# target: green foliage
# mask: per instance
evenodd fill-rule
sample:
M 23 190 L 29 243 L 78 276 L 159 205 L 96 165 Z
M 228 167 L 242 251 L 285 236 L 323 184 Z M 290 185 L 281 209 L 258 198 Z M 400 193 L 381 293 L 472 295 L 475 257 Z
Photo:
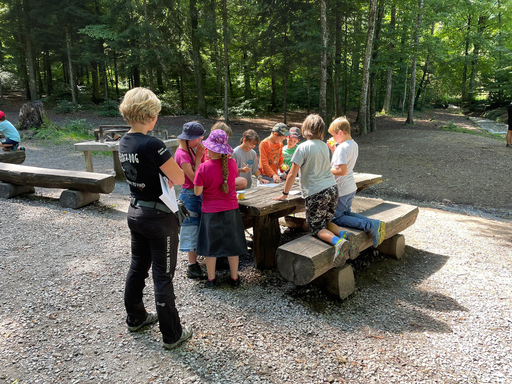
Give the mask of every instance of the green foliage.
M 120 116 L 119 109 L 119 105 L 116 101 L 108 99 L 106 101 L 101 104 L 100 111 L 97 113 L 101 116 L 110 117 L 118 117 Z
M 56 107 L 54 108 L 54 112 L 58 114 L 66 114 L 75 112 L 79 110 L 79 108 L 78 104 L 74 104 L 71 102 L 67 100 L 62 100 L 58 102 Z
M 81 119 L 68 121 L 61 127 L 52 122 L 45 116 L 43 119 L 43 125 L 40 127 L 34 130 L 33 138 L 45 141 L 50 141 L 57 144 L 67 143 L 72 142 L 72 143 L 89 140 L 92 138 L 93 125 L 87 123 L 85 119 Z

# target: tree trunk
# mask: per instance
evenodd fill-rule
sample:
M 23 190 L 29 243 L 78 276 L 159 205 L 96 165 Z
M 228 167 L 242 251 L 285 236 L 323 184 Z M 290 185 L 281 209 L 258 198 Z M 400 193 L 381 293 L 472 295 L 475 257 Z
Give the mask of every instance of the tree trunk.
M 388 49 L 390 60 L 388 66 L 386 77 L 386 90 L 384 102 L 382 112 L 387 113 L 391 110 L 391 106 L 393 83 L 393 74 L 394 68 L 393 64 L 394 62 L 392 58 L 393 57 L 394 45 L 392 41 L 389 42 Z M 390 33 L 392 37 L 395 31 L 396 17 L 396 7 L 397 6 L 393 5 L 391 10 L 390 29 Z
M 92 92 L 92 99 L 93 103 L 98 104 L 100 100 L 99 83 L 99 81 L 97 63 L 93 62 L 91 64 Z
M 36 101 L 34 102 L 26 103 L 21 106 L 19 113 L 18 120 L 18 124 L 19 130 L 26 130 L 32 128 L 39 128 L 43 123 L 43 116 L 45 115 L 44 106 L 41 101 Z
M 408 115 L 405 124 L 414 124 L 413 118 L 415 98 L 416 67 L 417 53 L 420 36 L 421 28 L 422 10 L 423 4 L 423 0 L 419 0 L 418 5 L 418 11 L 416 27 L 414 44 L 413 51 L 413 57 L 411 67 L 411 79 L 409 92 L 408 109 Z
M 319 96 L 319 114 L 325 121 L 327 116 L 326 105 L 327 97 L 326 93 L 327 89 L 327 55 L 328 35 L 328 31 L 326 11 L 326 0 L 320 0 L 320 22 L 322 34 L 321 41 L 320 73 Z
M 228 109 L 228 96 L 229 74 L 229 70 L 228 47 L 228 39 L 227 34 L 228 30 L 227 11 L 227 0 L 223 0 L 223 29 L 224 51 L 224 66 L 225 70 L 224 95 L 224 119 L 227 124 L 229 120 Z
M 147 12 L 147 0 L 144 0 L 143 6 L 144 8 L 144 15 L 145 29 L 146 45 L 145 49 L 150 51 L 151 47 L 151 41 L 149 33 L 149 24 Z M 148 67 L 149 87 L 152 91 L 154 89 L 153 78 L 153 66 L 152 57 L 150 61 L 149 59 L 147 62 Z
M 366 135 L 368 131 L 368 120 L 367 116 L 368 104 L 368 98 L 369 80 L 371 56 L 373 44 L 373 38 L 375 29 L 377 5 L 377 0 L 370 0 L 369 14 L 368 27 L 365 50 L 363 62 L 363 70 L 360 95 L 360 99 L 358 113 L 358 117 L 360 133 L 362 135 Z
M 52 73 L 50 57 L 48 48 L 45 51 L 45 58 L 44 63 L 45 69 L 46 87 L 47 95 L 50 96 L 52 92 L 53 88 L 52 81 Z
M 32 44 L 31 33 L 31 22 L 29 15 L 30 11 L 29 4 L 28 0 L 23 0 L 23 5 L 25 16 L 25 35 L 27 55 L 27 59 L 29 70 L 29 81 L 30 97 L 31 101 L 35 101 L 37 98 L 36 77 L 35 70 L 34 57 Z
M 370 95 L 369 118 L 369 124 L 370 132 L 376 131 L 376 70 L 374 65 L 372 69 L 371 71 L 369 84 L 370 88 L 369 97 Z M 382 0 L 379 6 L 378 5 L 376 27 L 373 48 L 372 62 L 375 63 L 378 57 L 378 53 L 380 36 L 382 21 L 384 10 L 384 6 Z
M 75 81 L 75 77 L 73 71 L 73 67 L 71 59 L 71 39 L 68 26 L 66 26 L 66 42 L 69 71 L 70 85 L 72 97 L 72 102 L 73 104 L 77 104 L 77 99 Z
M 284 116 L 283 121 L 286 125 L 287 123 L 287 77 L 288 75 L 286 69 L 283 74 L 283 110 Z
M 340 87 L 341 65 L 341 44 L 342 46 L 341 38 L 341 5 L 336 5 L 336 30 L 335 37 L 336 41 L 335 50 L 335 73 L 334 78 L 335 100 L 335 117 L 341 116 L 341 94 Z
M 464 62 L 462 74 L 462 87 L 461 91 L 462 97 L 462 101 L 465 101 L 467 98 L 467 93 L 466 89 L 467 83 L 467 71 L 468 67 L 467 63 L 469 54 L 470 34 L 471 22 L 471 15 L 469 15 L 468 18 L 467 32 L 466 36 L 465 45 Z
M 274 37 L 272 33 L 270 41 L 270 56 L 271 54 L 270 61 L 271 83 L 271 111 L 276 113 L 277 109 L 277 90 L 276 77 L 274 63 L 275 50 L 274 43 Z
M 348 73 L 348 43 L 347 45 L 348 37 L 348 33 L 347 18 L 345 15 L 344 20 L 345 27 L 344 32 L 344 70 L 343 74 L 344 84 L 344 89 L 343 110 L 343 114 L 346 115 L 348 106 L 349 95 L 349 91 L 350 87 L 349 88 Z
M 485 16 L 480 16 L 478 20 L 477 37 L 474 43 L 473 55 L 471 63 L 471 71 L 469 85 L 469 90 L 468 95 L 470 100 L 474 100 L 475 88 L 475 81 L 477 70 L 477 66 L 480 48 L 481 44 L 480 41 L 482 33 L 485 28 L 485 24 L 486 18 Z
M 204 94 L 202 79 L 202 71 L 200 53 L 200 44 L 199 39 L 197 35 L 198 25 L 198 13 L 196 4 L 196 0 L 190 0 L 189 5 L 189 9 L 191 21 L 191 36 L 193 55 L 194 66 L 194 70 L 196 85 L 196 90 L 198 102 L 198 113 L 203 116 L 206 116 L 206 102 Z
M 244 99 L 246 100 L 251 98 L 251 90 L 250 77 L 250 73 L 247 50 L 243 50 L 243 63 L 244 83 Z

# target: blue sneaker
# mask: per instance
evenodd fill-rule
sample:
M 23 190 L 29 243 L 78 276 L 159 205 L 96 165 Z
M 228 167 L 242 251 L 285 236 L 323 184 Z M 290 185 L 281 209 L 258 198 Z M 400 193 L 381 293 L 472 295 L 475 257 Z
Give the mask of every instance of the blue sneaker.
M 377 220 L 370 219 L 370 233 L 373 238 L 373 246 L 376 247 L 381 244 L 384 240 L 385 236 L 385 231 L 386 223 L 381 221 Z

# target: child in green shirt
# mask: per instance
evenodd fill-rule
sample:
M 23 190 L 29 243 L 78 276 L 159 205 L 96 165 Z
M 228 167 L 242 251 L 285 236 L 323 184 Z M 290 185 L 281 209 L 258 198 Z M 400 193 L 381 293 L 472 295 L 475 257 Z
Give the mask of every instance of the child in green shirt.
M 288 172 L 291 166 L 291 159 L 297 148 L 297 146 L 301 134 L 299 128 L 293 127 L 289 129 L 290 134 L 287 138 L 287 145 L 283 146 L 282 153 L 284 161 L 283 166 L 282 164 L 281 170 L 286 173 Z

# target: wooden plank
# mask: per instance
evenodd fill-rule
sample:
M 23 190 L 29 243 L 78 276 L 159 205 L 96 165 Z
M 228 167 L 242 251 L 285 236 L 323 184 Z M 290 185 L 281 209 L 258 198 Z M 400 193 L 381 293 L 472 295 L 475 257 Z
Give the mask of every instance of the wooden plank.
M 277 248 L 277 267 L 284 278 L 298 285 L 304 285 L 336 266 L 334 258 L 334 247 L 309 234 Z M 360 213 L 365 216 L 386 222 L 386 231 L 385 240 L 393 237 L 414 223 L 418 214 L 418 208 L 411 205 L 377 200 L 379 203 L 373 207 Z M 373 245 L 372 237 L 362 231 L 351 228 L 332 227 L 332 222 L 328 228 L 337 231 L 342 229 L 351 233 L 353 237 L 350 242 L 360 252 Z
M 93 165 L 92 156 L 92 152 L 90 151 L 84 151 L 85 165 L 87 173 L 88 172 L 94 172 Z
M 25 151 L 23 150 L 18 150 L 16 151 L 0 151 L 0 162 L 4 163 L 21 164 L 25 161 L 26 155 Z
M 70 189 L 96 193 L 109 193 L 113 191 L 115 187 L 115 181 L 114 176 L 110 175 L 97 173 L 76 171 L 52 169 L 43 168 L 12 164 L 0 163 L 0 181 L 20 185 L 25 185 L 49 188 Z
M 115 175 L 116 180 L 123 181 L 127 180 L 126 179 L 119 157 L 119 152 L 115 151 L 112 152 Z
M 382 182 L 382 175 L 377 175 L 365 173 L 354 173 L 354 177 L 357 187 L 357 191 L 355 192 L 359 192 L 369 187 L 369 186 L 377 184 Z

